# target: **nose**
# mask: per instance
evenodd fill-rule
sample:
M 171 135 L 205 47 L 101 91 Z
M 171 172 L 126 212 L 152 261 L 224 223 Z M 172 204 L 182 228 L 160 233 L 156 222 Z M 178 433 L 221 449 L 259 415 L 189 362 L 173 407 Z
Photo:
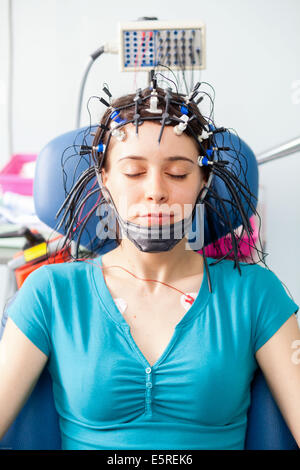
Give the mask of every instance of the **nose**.
M 145 196 L 147 200 L 156 204 L 160 204 L 165 203 L 168 199 L 168 189 L 166 183 L 163 178 L 158 171 L 153 171 L 145 181 Z

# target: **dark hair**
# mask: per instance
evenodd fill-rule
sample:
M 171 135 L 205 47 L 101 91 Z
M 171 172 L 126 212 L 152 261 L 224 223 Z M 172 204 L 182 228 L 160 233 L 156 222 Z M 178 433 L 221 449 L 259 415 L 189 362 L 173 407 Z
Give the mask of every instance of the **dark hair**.
M 93 141 L 93 146 L 97 146 L 100 140 L 103 144 L 107 144 L 110 128 L 108 122 L 113 110 L 119 110 L 119 117 L 123 120 L 129 121 L 134 120 L 135 112 L 135 101 L 136 93 L 124 95 L 112 101 L 112 102 L 103 115 Z M 207 122 L 200 112 L 198 106 L 193 102 L 189 102 L 189 112 L 192 112 L 198 119 L 191 120 L 189 124 L 191 131 L 188 126 L 185 131 L 185 134 L 194 139 L 199 148 L 199 142 L 194 138 L 202 132 L 203 126 L 207 126 Z M 148 87 L 140 91 L 140 96 L 143 100 L 138 108 L 138 112 L 141 118 L 153 118 L 153 114 L 147 110 L 150 106 L 150 94 L 152 89 Z M 177 102 L 177 104 L 170 103 L 168 110 L 170 116 L 182 117 L 182 113 L 180 109 L 181 105 L 185 105 L 184 94 L 171 92 L 172 100 Z M 158 100 L 157 108 L 162 110 L 162 115 L 166 105 L 165 97 L 166 93 L 164 89 L 157 87 L 156 89 Z M 210 167 L 199 167 L 205 181 L 207 181 L 210 171 Z M 101 167 L 108 171 L 109 168 L 107 154 L 101 163 Z M 120 228 L 117 221 L 117 230 L 116 239 L 118 244 L 120 244 L 119 233 Z M 99 166 L 101 159 L 94 153 L 94 159 Z M 168 125 L 175 126 L 179 123 L 173 120 Z M 206 150 L 208 147 L 204 140 L 202 147 Z M 157 125 L 161 125 L 161 121 L 157 119 Z M 153 119 L 149 122 L 156 122 Z M 144 122 L 143 120 L 140 124 Z

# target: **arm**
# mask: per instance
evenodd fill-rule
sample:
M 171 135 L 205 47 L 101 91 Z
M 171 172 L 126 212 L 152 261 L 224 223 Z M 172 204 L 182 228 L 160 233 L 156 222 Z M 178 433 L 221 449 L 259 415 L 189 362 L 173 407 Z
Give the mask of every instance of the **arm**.
M 264 375 L 273 396 L 295 440 L 300 448 L 300 331 L 295 313 L 288 318 L 288 319 L 279 329 L 263 346 L 259 348 L 255 355 L 258 363 Z
M 47 361 L 48 357 L 29 340 L 21 331 L 9 317 L 0 344 L 0 375 L 1 379 L 0 384 L 0 440 L 2 438 L 18 414 L 29 397 Z

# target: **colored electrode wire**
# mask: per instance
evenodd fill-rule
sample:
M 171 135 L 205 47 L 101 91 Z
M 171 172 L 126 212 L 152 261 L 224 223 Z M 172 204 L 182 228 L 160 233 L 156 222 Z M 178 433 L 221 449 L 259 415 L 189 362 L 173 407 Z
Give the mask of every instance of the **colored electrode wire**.
M 166 283 L 165 282 L 152 279 L 149 279 L 141 278 L 130 272 L 130 271 L 123 267 L 118 265 L 113 265 L 105 267 L 99 266 L 98 264 L 92 263 L 88 261 L 84 258 L 76 260 L 79 261 L 84 261 L 84 262 L 101 269 L 102 271 L 105 269 L 114 268 L 118 268 L 122 269 L 131 275 L 136 279 L 148 282 L 157 282 L 178 292 L 185 296 L 187 300 L 186 301 L 192 305 L 194 301 L 193 297 L 192 297 L 188 294 L 185 293 L 179 289 Z M 104 273 L 103 276 L 104 278 Z

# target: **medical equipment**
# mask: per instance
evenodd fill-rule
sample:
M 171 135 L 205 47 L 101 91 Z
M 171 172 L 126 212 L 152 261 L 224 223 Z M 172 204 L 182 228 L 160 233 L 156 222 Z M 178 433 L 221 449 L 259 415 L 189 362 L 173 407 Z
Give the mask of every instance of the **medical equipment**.
M 83 76 L 80 87 L 79 98 L 77 108 L 76 127 L 80 127 L 80 121 L 82 104 L 84 89 L 88 74 L 95 61 L 104 53 L 119 54 L 120 71 L 151 71 L 154 67 L 157 69 L 162 69 L 166 66 L 170 67 L 174 70 L 178 70 L 184 74 L 184 70 L 191 70 L 192 74 L 195 70 L 203 70 L 206 66 L 206 33 L 205 24 L 201 22 L 189 21 L 180 22 L 160 21 L 155 17 L 141 17 L 138 21 L 118 24 L 118 42 L 105 43 L 90 55 L 90 59 Z
M 119 43 L 120 71 L 130 71 L 149 70 L 163 62 L 174 70 L 181 70 L 183 67 L 185 70 L 205 68 L 205 25 L 201 22 L 181 22 L 159 21 L 144 21 L 123 23 L 119 23 Z
M 107 83 L 103 90 L 108 99 L 92 96 L 107 107 L 99 125 L 92 125 L 62 136 L 49 144 L 41 153 L 47 164 L 47 177 L 45 181 L 45 169 L 41 172 L 37 164 L 36 181 L 36 211 L 41 220 L 66 237 L 66 243 L 75 242 L 74 259 L 82 258 L 79 252 L 83 246 L 93 257 L 93 253 L 109 251 L 116 243 L 117 238 L 110 228 L 110 223 L 116 215 L 107 202 L 98 184 L 97 177 L 104 163 L 111 140 L 117 137 L 116 130 L 125 131 L 127 123 L 133 123 L 137 134 L 140 125 L 145 121 L 157 122 L 161 126 L 159 141 L 166 125 L 175 127 L 181 124 L 186 125 L 184 133 L 194 139 L 199 150 L 199 163 L 208 180 L 198 197 L 197 205 L 204 205 L 204 224 L 192 220 L 196 241 L 201 239 L 201 230 L 204 230 L 204 246 L 202 251 L 205 259 L 205 247 L 213 243 L 219 259 L 227 258 L 235 260 L 234 266 L 239 269 L 239 260 L 244 259 L 238 247 L 241 242 L 249 244 L 249 253 L 257 255 L 259 261 L 265 262 L 263 250 L 256 246 L 256 239 L 260 244 L 259 233 L 253 238 L 254 231 L 249 219 L 256 214 L 258 186 L 258 173 L 256 159 L 250 148 L 231 130 L 216 125 L 213 116 L 214 97 L 208 93 L 207 86 L 212 87 L 205 82 L 197 83 L 188 94 L 173 92 L 171 88 L 163 89 L 157 84 L 160 76 L 154 69 L 151 73 L 151 86 L 143 90 L 139 89 L 132 94 L 113 101 Z M 53 177 L 60 159 L 62 166 L 62 183 L 63 193 L 52 193 L 53 205 L 60 208 L 53 213 L 45 215 L 43 209 L 45 188 Z M 199 108 L 207 98 L 211 104 L 211 111 L 208 116 L 203 116 Z M 226 242 L 221 251 L 218 241 L 226 235 Z M 73 167 L 74 177 L 70 178 L 69 166 Z M 60 147 L 62 156 L 54 160 Z M 150 112 L 154 110 L 160 109 L 162 113 Z
M 173 125 L 175 134 L 180 135 L 184 132 L 195 140 L 199 151 L 198 164 L 205 170 L 207 177 L 207 183 L 199 195 L 194 210 L 198 205 L 205 204 L 215 211 L 219 219 L 219 224 L 227 225 L 232 237 L 232 247 L 230 251 L 235 253 L 236 260 L 238 251 L 237 236 L 230 222 L 229 211 L 236 211 L 236 216 L 250 240 L 253 233 L 253 229 L 249 221 L 249 215 L 256 214 L 255 197 L 247 185 L 246 177 L 242 182 L 238 175 L 244 171 L 240 161 L 244 156 L 240 156 L 234 147 L 233 151 L 236 155 L 232 172 L 226 168 L 230 161 L 220 155 L 233 149 L 225 143 L 224 136 L 228 131 L 222 127 L 215 126 L 212 120 L 204 118 L 200 112 L 195 101 L 202 92 L 200 83 L 196 84 L 188 95 L 173 93 L 171 88 L 163 89 L 157 86 L 156 75 L 154 69 L 151 74 L 151 87 L 142 90 L 138 89 L 135 94 L 128 96 L 126 104 L 118 105 L 118 100 L 110 104 L 103 99 L 99 100 L 108 107 L 94 135 L 93 145 L 80 145 L 80 155 L 91 155 L 95 166 L 95 170 L 100 187 L 100 197 L 99 204 L 106 202 L 117 218 L 121 228 L 131 240 L 142 251 L 156 252 L 170 250 L 180 239 L 173 236 L 178 226 L 170 225 L 171 231 L 164 236 L 162 228 L 153 236 L 153 227 L 142 227 L 127 221 L 122 220 L 108 191 L 103 185 L 100 174 L 112 138 L 125 140 L 125 134 L 121 132 L 127 124 L 133 123 L 137 136 L 139 127 L 144 121 L 156 121 L 161 127 L 158 142 L 160 142 L 166 125 Z M 58 212 L 57 216 L 65 209 L 65 213 L 57 227 L 58 231 L 65 222 L 68 214 L 72 212 L 73 216 L 67 229 L 66 238 L 72 234 L 70 228 L 74 223 L 87 199 L 82 199 L 76 210 L 73 202 L 76 198 L 76 192 L 80 190 L 77 184 L 71 191 Z M 215 177 L 221 178 L 227 188 L 230 198 L 228 210 L 225 205 L 229 200 L 222 200 L 211 184 Z M 79 186 L 83 187 L 91 178 L 93 169 L 89 168 L 88 172 L 83 176 Z M 212 206 L 208 197 L 208 193 L 218 201 L 215 207 Z M 246 212 L 241 201 L 244 197 L 246 201 L 250 212 Z M 200 226 L 202 231 L 204 211 L 200 212 Z M 183 231 L 181 238 L 187 233 Z M 81 231 L 87 220 L 82 224 Z M 104 91 L 107 95 L 107 86 Z M 204 246 L 200 245 L 198 251 Z

